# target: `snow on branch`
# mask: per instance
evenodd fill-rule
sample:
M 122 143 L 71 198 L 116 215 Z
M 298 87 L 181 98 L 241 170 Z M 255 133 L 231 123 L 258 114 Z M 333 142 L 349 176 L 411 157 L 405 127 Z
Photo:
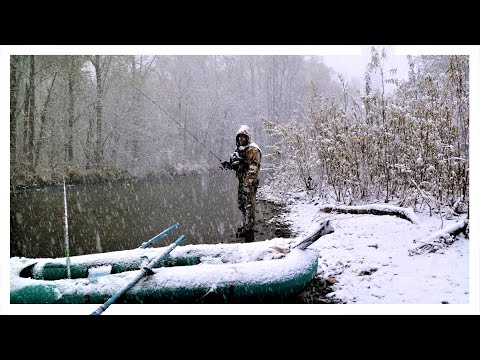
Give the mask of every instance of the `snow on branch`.
M 461 233 L 467 234 L 468 220 L 469 219 L 465 219 L 454 224 L 444 229 L 438 231 L 422 241 L 415 240 L 412 242 L 416 243 L 417 242 L 422 244 L 414 248 L 408 250 L 410 256 L 422 254 L 428 252 L 435 252 L 450 245 L 457 240 L 457 236 Z
M 409 221 L 415 224 L 419 223 L 418 219 L 414 212 L 412 208 L 406 208 L 394 206 L 375 204 L 369 204 L 371 205 L 353 206 L 345 206 L 341 205 L 337 206 L 333 205 L 326 205 L 319 210 L 329 213 L 333 211 L 340 213 L 364 214 L 383 215 L 391 215 L 396 216 Z

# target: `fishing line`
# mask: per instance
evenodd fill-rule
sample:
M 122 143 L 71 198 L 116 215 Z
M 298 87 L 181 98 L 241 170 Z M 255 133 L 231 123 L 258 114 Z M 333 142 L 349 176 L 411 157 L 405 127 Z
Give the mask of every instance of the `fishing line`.
M 136 85 L 131 84 L 137 91 L 143 95 L 148 99 L 162 111 L 169 117 L 178 125 L 183 129 L 190 135 L 207 150 L 216 158 L 222 163 L 222 159 L 221 159 L 203 144 L 196 136 L 191 133 L 183 126 L 168 113 L 161 107 L 152 99 L 147 95 L 135 86 Z

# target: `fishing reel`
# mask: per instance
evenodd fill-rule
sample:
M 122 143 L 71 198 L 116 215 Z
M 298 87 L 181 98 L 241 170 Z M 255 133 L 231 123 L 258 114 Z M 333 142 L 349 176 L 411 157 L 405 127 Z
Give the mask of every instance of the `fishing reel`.
M 224 161 L 220 163 L 222 164 L 221 165 L 223 169 L 228 169 L 228 170 L 232 169 L 231 165 L 229 161 Z
M 245 161 L 239 154 L 237 150 L 230 155 L 230 157 L 229 161 L 223 161 L 221 164 L 224 169 L 229 169 L 233 170 L 238 171 L 241 166 L 245 164 Z
M 230 157 L 229 161 L 225 161 L 221 162 L 222 169 L 226 169 L 238 171 L 240 168 L 246 164 L 246 161 L 240 156 L 238 151 L 234 151 L 230 156 Z
M 239 154 L 237 150 L 230 155 L 230 165 L 233 170 L 237 171 L 241 166 L 245 164 L 245 161 Z

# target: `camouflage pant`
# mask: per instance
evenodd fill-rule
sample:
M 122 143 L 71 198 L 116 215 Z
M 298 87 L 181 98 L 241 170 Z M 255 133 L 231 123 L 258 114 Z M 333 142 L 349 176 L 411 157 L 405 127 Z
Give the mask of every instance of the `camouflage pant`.
M 255 216 L 256 195 L 258 186 L 258 182 L 254 185 L 244 187 L 241 182 L 239 182 L 238 191 L 238 208 L 242 211 L 243 217 L 243 230 L 254 230 Z

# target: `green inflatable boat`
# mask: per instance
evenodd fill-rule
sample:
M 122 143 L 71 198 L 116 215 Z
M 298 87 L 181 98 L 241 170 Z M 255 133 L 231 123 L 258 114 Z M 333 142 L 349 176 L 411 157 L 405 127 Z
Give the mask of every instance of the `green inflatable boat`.
M 70 257 L 70 277 L 67 276 L 66 258 L 46 259 L 38 259 L 14 257 L 10 259 L 10 304 L 83 304 L 87 303 L 102 304 L 123 289 L 143 271 L 141 279 L 118 298 L 117 303 L 202 303 L 207 302 L 243 303 L 276 302 L 299 294 L 317 273 L 318 255 L 316 250 L 306 248 L 320 237 L 334 231 L 327 220 L 310 235 L 300 240 L 296 238 L 290 239 L 281 238 L 251 243 L 234 243 L 210 245 L 205 244 L 178 246 L 166 256 L 162 256 L 167 247 L 143 248 L 112 252 L 75 256 Z M 153 259 L 164 258 L 152 268 L 145 271 L 147 264 L 151 266 Z

